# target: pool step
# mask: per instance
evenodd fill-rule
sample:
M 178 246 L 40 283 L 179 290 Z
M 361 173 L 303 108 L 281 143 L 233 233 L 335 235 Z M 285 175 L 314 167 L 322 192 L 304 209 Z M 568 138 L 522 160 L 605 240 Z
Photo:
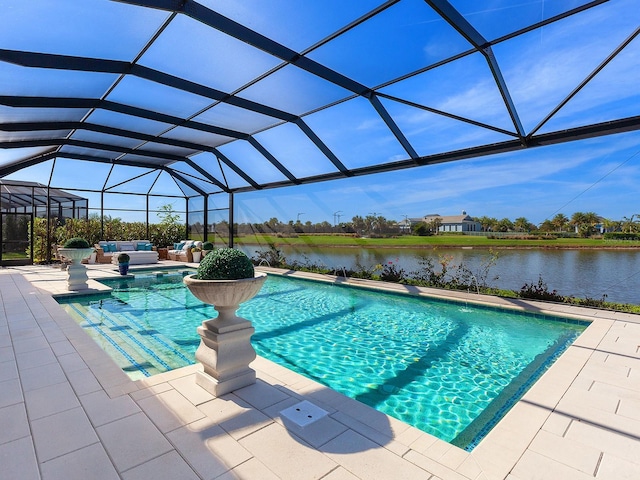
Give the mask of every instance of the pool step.
M 171 341 L 155 330 L 141 324 L 131 315 L 121 312 L 118 319 L 107 309 L 93 304 L 76 313 L 87 319 L 80 324 L 114 359 L 119 366 L 133 378 L 147 377 L 159 373 L 191 364 L 195 361 Z

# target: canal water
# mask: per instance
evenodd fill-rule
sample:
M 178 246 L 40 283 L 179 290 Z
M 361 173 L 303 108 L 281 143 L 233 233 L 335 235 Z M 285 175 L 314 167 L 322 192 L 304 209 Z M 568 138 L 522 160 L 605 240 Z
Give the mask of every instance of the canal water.
M 527 283 L 537 283 L 540 276 L 550 291 L 555 290 L 561 295 L 600 299 L 606 294 L 606 301 L 640 304 L 640 250 L 588 250 L 582 249 L 564 250 L 496 250 L 498 257 L 496 264 L 488 271 L 487 284 L 493 287 L 518 291 Z M 436 266 L 441 255 L 451 256 L 449 265 L 465 265 L 478 277 L 492 254 L 486 249 L 432 249 L 356 248 L 317 248 L 278 246 L 289 263 L 296 261 L 302 264 L 324 265 L 329 268 L 346 269 L 370 268 L 391 262 L 408 273 L 420 269 L 419 259 L 423 256 L 431 257 Z M 243 251 L 251 257 L 256 255 L 256 251 L 267 249 L 259 246 L 242 246 Z

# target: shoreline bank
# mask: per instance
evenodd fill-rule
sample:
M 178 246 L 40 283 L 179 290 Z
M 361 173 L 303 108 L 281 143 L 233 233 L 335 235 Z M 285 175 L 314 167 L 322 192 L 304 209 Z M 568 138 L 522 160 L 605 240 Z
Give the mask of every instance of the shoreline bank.
M 272 242 L 277 247 L 297 247 L 295 246 L 310 248 L 346 248 L 389 249 L 416 249 L 435 250 L 439 249 L 488 250 L 492 249 L 497 250 L 640 250 L 640 245 L 605 245 L 595 246 L 573 245 L 473 245 L 451 244 L 428 245 L 420 244 L 399 245 L 369 244 L 342 244 L 320 243 L 304 243 Z M 249 247 L 257 247 L 268 246 L 268 243 L 250 242 L 236 241 L 236 244 Z

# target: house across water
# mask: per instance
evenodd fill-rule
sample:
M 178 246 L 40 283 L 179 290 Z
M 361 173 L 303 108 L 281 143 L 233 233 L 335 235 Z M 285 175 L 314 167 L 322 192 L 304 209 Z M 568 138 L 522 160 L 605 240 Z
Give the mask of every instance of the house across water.
M 410 230 L 415 225 L 419 223 L 424 223 L 441 233 L 448 232 L 478 232 L 482 230 L 482 225 L 471 217 L 463 210 L 461 215 L 453 215 L 443 216 L 439 214 L 427 214 L 422 217 L 412 218 L 408 218 L 399 223 L 402 230 Z

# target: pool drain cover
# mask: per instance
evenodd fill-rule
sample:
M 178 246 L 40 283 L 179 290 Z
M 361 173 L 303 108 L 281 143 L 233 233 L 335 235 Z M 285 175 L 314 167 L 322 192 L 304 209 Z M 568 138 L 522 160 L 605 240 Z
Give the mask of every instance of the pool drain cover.
M 286 409 L 280 412 L 281 416 L 289 420 L 300 427 L 304 427 L 326 416 L 328 412 L 313 404 L 305 400 Z

